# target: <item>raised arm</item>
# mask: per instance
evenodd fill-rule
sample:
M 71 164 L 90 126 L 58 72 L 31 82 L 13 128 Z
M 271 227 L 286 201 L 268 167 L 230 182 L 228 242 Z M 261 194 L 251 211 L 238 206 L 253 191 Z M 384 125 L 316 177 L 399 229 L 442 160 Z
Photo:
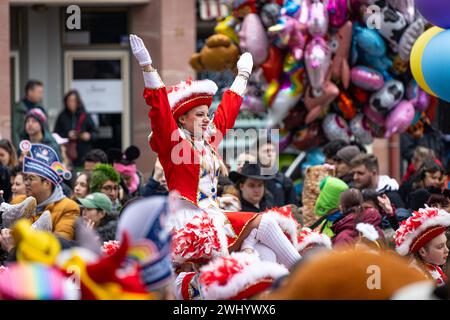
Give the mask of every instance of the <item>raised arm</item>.
M 130 43 L 133 54 L 140 65 L 142 67 L 145 87 L 143 95 L 147 105 L 150 106 L 148 115 L 149 117 L 153 134 L 150 143 L 151 148 L 161 156 L 170 154 L 172 145 L 176 142 L 170 140 L 173 132 L 178 132 L 178 126 L 173 118 L 167 95 L 166 88 L 159 75 L 156 69 L 153 68 L 150 55 L 141 38 L 135 35 L 130 35 Z
M 247 52 L 243 54 L 237 62 L 238 74 L 231 86 L 223 95 L 222 100 L 214 116 L 214 125 L 224 137 L 227 130 L 233 127 L 236 119 L 238 115 L 249 77 L 253 67 L 253 60 L 251 54 Z M 218 144 L 221 141 L 214 141 Z

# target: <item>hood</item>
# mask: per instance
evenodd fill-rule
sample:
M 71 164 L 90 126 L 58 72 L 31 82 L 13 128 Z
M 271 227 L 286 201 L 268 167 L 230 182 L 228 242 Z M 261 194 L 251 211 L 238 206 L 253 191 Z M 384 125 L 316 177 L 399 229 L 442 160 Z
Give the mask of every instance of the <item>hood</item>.
M 399 185 L 397 181 L 396 180 L 385 175 L 380 175 L 378 181 L 378 185 L 376 191 L 379 192 L 392 191 L 396 191 L 399 189 Z

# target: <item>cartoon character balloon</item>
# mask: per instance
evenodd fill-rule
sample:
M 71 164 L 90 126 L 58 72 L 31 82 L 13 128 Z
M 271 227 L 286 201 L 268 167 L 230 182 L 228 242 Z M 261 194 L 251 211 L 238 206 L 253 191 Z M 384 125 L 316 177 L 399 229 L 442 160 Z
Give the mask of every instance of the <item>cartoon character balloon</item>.
M 328 13 L 326 8 L 322 1 L 318 0 L 312 0 L 309 10 L 309 18 L 307 24 L 309 33 L 313 36 L 326 36 L 328 29 Z
M 305 40 L 300 22 L 296 19 L 286 15 L 281 18 L 276 25 L 271 26 L 268 30 L 269 34 L 278 34 L 278 45 L 283 48 L 287 46 L 293 54 L 296 60 L 300 61 L 303 57 L 303 51 L 305 44 Z
M 413 22 L 416 16 L 415 9 L 415 5 L 414 0 L 388 0 L 389 4 L 395 9 L 402 13 L 407 22 L 410 24 Z
M 405 90 L 403 83 L 397 80 L 391 80 L 386 82 L 383 88 L 373 94 L 370 99 L 370 105 L 376 110 L 383 112 L 388 112 L 393 108 L 400 102 L 404 95 Z
M 305 63 L 310 85 L 312 87 L 314 96 L 318 96 L 322 94 L 324 82 L 330 65 L 331 53 L 328 45 L 324 39 L 319 37 L 315 37 L 308 44 L 306 48 L 305 57 Z

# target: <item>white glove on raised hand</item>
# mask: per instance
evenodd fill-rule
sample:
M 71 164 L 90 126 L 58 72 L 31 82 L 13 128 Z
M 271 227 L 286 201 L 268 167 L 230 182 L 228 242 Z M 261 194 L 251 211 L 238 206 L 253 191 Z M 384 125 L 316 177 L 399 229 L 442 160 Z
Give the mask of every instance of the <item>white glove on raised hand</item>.
M 141 38 L 135 35 L 131 34 L 129 38 L 130 38 L 130 43 L 133 54 L 136 58 L 141 66 L 150 65 L 152 64 L 152 60 L 149 53 L 144 44 Z
M 245 52 L 247 53 L 242 54 L 237 62 L 237 66 L 238 72 L 239 74 L 244 73 L 246 73 L 247 77 L 250 75 L 253 67 L 253 60 L 252 56 L 249 52 Z

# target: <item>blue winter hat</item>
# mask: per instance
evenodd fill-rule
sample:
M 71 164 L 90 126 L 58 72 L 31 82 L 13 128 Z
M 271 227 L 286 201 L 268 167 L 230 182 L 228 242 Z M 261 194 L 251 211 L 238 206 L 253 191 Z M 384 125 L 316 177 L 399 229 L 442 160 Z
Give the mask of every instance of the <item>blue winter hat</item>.
M 156 196 L 136 201 L 125 208 L 121 215 L 118 225 L 116 238 L 120 241 L 124 231 L 129 235 L 131 243 L 128 258 L 138 262 L 141 268 L 141 278 L 148 291 L 153 291 L 159 289 L 172 282 L 174 273 L 171 262 L 171 229 L 168 223 L 168 220 L 171 209 L 169 204 L 168 197 L 160 196 Z
M 66 179 L 71 179 L 71 172 L 67 170 L 61 162 L 56 152 L 49 146 L 41 144 L 33 144 L 27 140 L 22 140 L 19 146 L 22 153 L 26 154 L 23 161 L 23 172 L 38 175 L 50 181 L 55 185 L 61 184 L 63 178 Z

